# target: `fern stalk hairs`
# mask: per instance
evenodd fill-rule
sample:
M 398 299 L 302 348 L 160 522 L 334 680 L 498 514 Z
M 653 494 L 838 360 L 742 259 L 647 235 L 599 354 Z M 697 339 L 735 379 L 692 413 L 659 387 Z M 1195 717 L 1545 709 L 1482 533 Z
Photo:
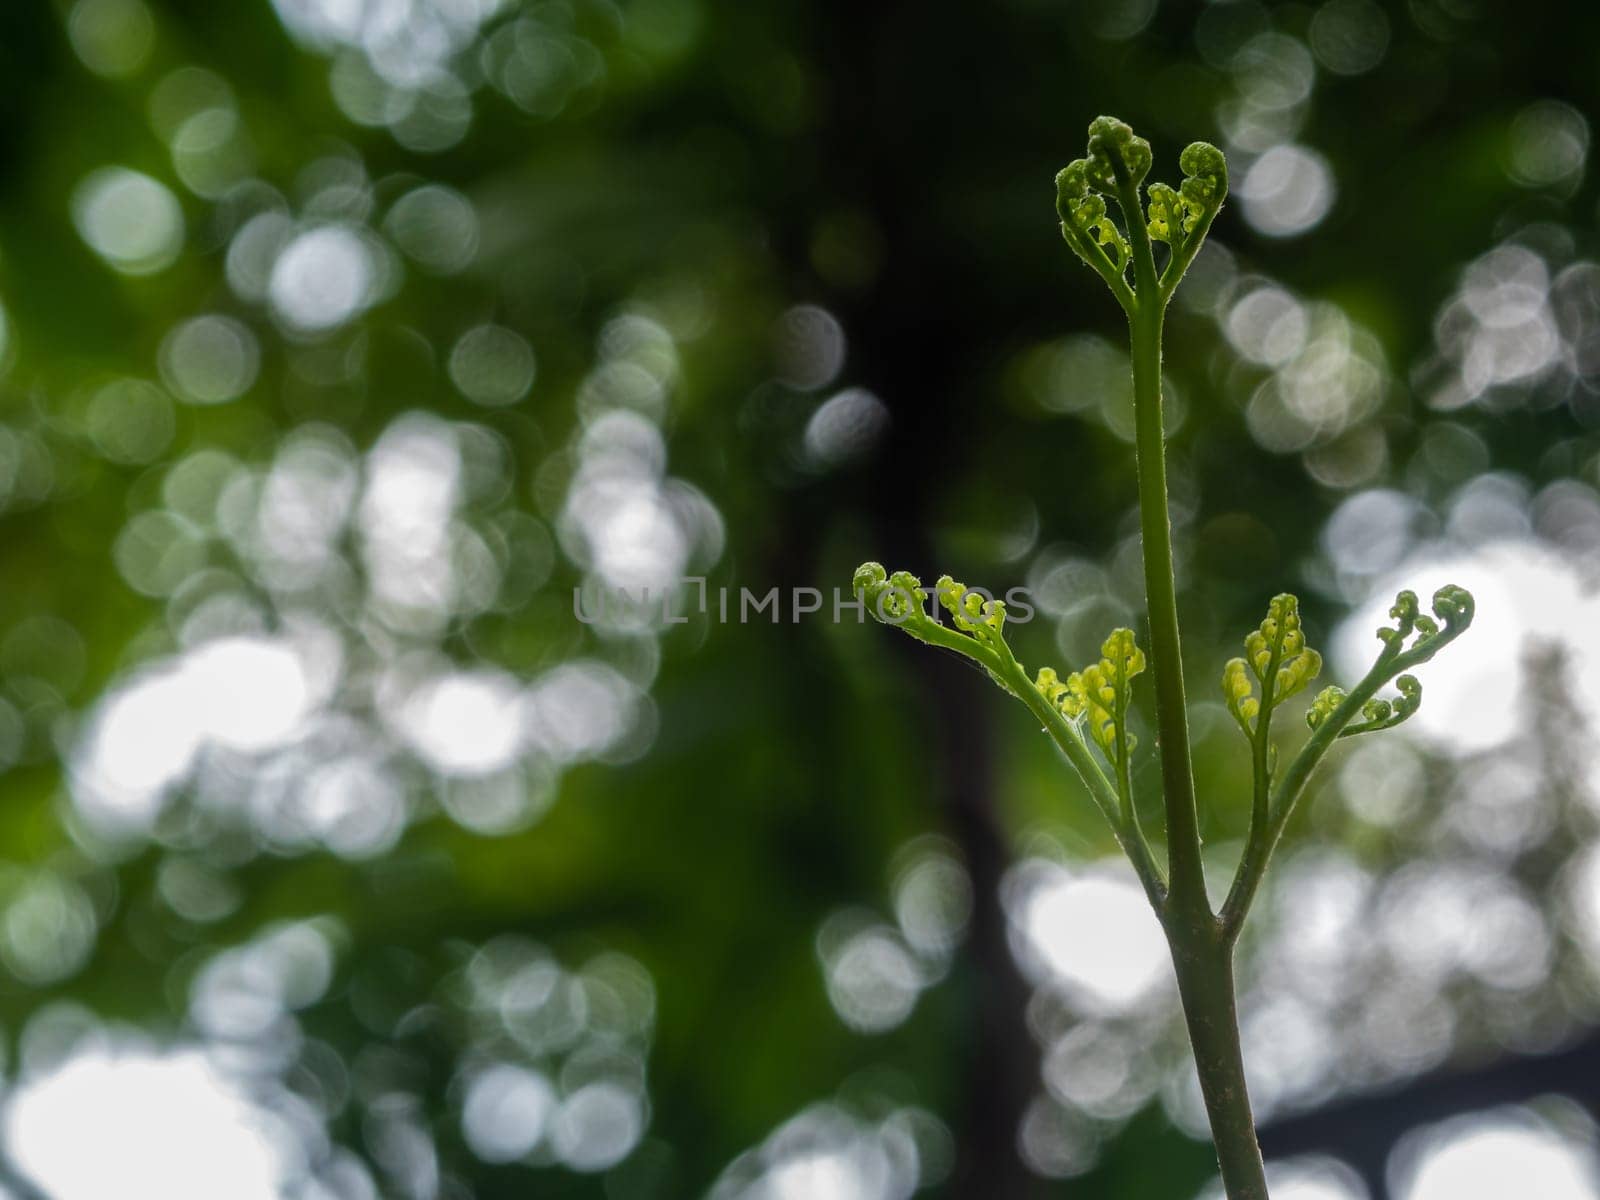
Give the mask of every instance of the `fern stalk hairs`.
M 1474 612 L 1471 594 L 1454 586 L 1435 593 L 1429 616 L 1409 590 L 1397 596 L 1372 669 L 1348 691 L 1329 686 L 1315 696 L 1306 715 L 1310 733 L 1285 767 L 1270 734 L 1277 710 L 1319 676 L 1323 659 L 1306 641 L 1295 595 L 1274 596 L 1261 625 L 1244 639 L 1245 655 L 1228 661 L 1221 676 L 1224 701 L 1248 744 L 1253 770 L 1251 818 L 1246 844 L 1226 899 L 1216 912 L 1207 897 L 1187 718 L 1167 490 L 1161 383 L 1163 322 L 1167 307 L 1228 194 L 1227 164 L 1217 147 L 1196 141 L 1181 154 L 1182 185 L 1143 184 L 1153 162 L 1150 145 L 1119 120 L 1102 116 L 1090 124 L 1087 153 L 1057 175 L 1057 207 L 1066 244 L 1104 281 L 1127 315 L 1134 389 L 1135 443 L 1149 651 L 1140 650 L 1130 629 L 1112 630 L 1099 660 L 1064 677 L 1048 665 L 1030 677 L 1004 638 L 1005 606 L 945 576 L 928 591 L 917 577 L 868 562 L 856 571 L 853 586 L 879 621 L 977 662 L 999 686 L 1022 702 L 1063 752 L 1134 867 L 1167 938 L 1228 1200 L 1267 1200 L 1268 1192 L 1245 1081 L 1235 999 L 1233 949 L 1269 861 L 1318 764 L 1338 739 L 1397 726 L 1419 708 L 1422 688 L 1412 673 L 1468 627 Z M 1165 830 L 1165 862 L 1158 861 L 1137 814 L 1131 780 L 1136 743 L 1128 721 L 1135 680 L 1146 673 L 1153 677 Z M 1396 697 L 1379 697 L 1392 684 Z

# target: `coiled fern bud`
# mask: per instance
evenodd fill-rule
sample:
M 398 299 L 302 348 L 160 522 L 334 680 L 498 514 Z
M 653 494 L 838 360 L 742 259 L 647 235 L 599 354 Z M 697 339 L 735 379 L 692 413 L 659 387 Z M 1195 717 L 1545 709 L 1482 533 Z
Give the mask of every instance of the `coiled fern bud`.
M 1432 617 L 1422 613 L 1416 595 L 1408 589 L 1399 593 L 1388 615 L 1395 623 L 1394 627 L 1380 627 L 1376 635 L 1385 644 L 1379 660 L 1405 658 L 1407 666 L 1425 662 L 1469 627 L 1475 614 L 1475 602 L 1470 593 L 1456 585 L 1447 585 L 1435 592 L 1432 601 Z
M 1410 718 L 1420 708 L 1422 693 L 1420 680 L 1405 671 L 1428 661 L 1469 627 L 1475 614 L 1475 603 L 1469 591 L 1449 584 L 1433 594 L 1431 616 L 1422 612 L 1417 596 L 1409 590 L 1399 592 L 1388 614 L 1393 625 L 1381 626 L 1375 633 L 1384 645 L 1365 682 L 1375 689 L 1392 678 L 1399 695 L 1392 699 L 1372 697 L 1362 702 L 1359 722 L 1351 712 L 1344 718 L 1350 721 L 1335 735 L 1340 738 L 1391 728 Z M 1320 728 L 1348 705 L 1345 690 L 1330 686 L 1319 693 L 1308 712 L 1307 721 L 1313 731 Z
M 1180 191 L 1184 211 L 1183 230 L 1192 234 L 1203 221 L 1207 223 L 1221 206 L 1228 193 L 1228 176 L 1226 159 L 1221 150 L 1208 142 L 1193 142 L 1181 153 L 1179 163 L 1184 176 Z
M 1190 144 L 1179 157 L 1184 176 L 1179 188 L 1157 182 L 1148 187 L 1148 204 L 1141 204 L 1140 196 L 1154 159 L 1149 143 L 1116 117 L 1102 116 L 1090 123 L 1085 157 L 1073 161 L 1056 176 L 1057 210 L 1064 238 L 1079 257 L 1102 277 L 1130 315 L 1144 302 L 1164 307 L 1201 245 L 1228 192 L 1227 164 L 1221 151 L 1204 141 Z M 1157 295 L 1142 300 L 1128 280 L 1128 269 L 1136 252 L 1147 260 L 1143 276 L 1147 281 L 1155 276 L 1156 266 L 1147 243 L 1135 236 L 1135 226 L 1141 224 L 1150 242 L 1165 243 L 1171 250 L 1157 280 Z M 1121 209 L 1121 227 L 1108 213 L 1108 197 Z
M 855 571 L 852 582 L 853 591 L 877 620 L 900 628 L 920 640 L 957 651 L 977 661 L 993 674 L 1005 664 L 1017 665 L 1004 637 L 1006 605 L 943 575 L 932 588 L 940 606 L 949 613 L 951 629 L 928 607 L 929 592 L 916 575 L 905 571 L 888 572 L 879 562 L 866 562 Z
M 1086 177 L 1091 186 L 1103 192 L 1114 192 L 1119 184 L 1119 173 L 1136 185 L 1142 182 L 1152 168 L 1153 156 L 1149 142 L 1135 134 L 1131 126 L 1115 117 L 1103 115 L 1094 119 L 1089 126 L 1086 163 Z
M 903 625 L 925 615 L 925 604 L 927 597 L 919 579 L 909 572 L 899 571 L 890 576 L 878 562 L 867 562 L 858 567 L 853 577 L 853 590 L 875 618 L 886 624 Z

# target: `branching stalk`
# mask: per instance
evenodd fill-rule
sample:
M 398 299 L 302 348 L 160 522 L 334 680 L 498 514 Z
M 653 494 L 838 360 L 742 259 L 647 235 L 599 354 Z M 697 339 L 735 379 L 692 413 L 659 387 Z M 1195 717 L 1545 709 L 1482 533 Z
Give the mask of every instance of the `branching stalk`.
M 1245 640 L 1246 657 L 1229 660 L 1223 675 L 1224 698 L 1251 749 L 1252 791 L 1247 843 L 1220 915 L 1211 911 L 1204 880 L 1200 822 L 1189 735 L 1166 471 L 1162 386 L 1162 342 L 1165 310 L 1227 196 L 1227 167 L 1220 150 L 1195 142 L 1181 154 L 1182 187 L 1151 184 L 1147 211 L 1141 189 L 1151 165 L 1150 146 L 1122 122 L 1102 116 L 1090 126 L 1088 153 L 1057 175 L 1057 208 L 1065 241 L 1103 279 L 1127 315 L 1132 372 L 1138 500 L 1167 850 L 1166 871 L 1156 861 L 1140 825 L 1131 781 L 1136 738 L 1128 727 L 1133 681 L 1148 665 L 1131 629 L 1115 629 L 1102 645 L 1102 658 L 1063 679 L 1046 666 L 1031 680 L 1004 639 L 1005 606 L 944 576 L 934 587 L 951 627 L 927 611 L 928 593 L 915 576 L 868 562 L 856 572 L 855 589 L 877 617 L 934 646 L 960 653 L 983 667 L 1000 686 L 1020 699 L 1064 754 L 1127 856 L 1166 933 L 1227 1200 L 1269 1200 L 1247 1089 L 1238 1026 L 1233 967 L 1233 949 L 1271 858 L 1317 766 L 1338 739 L 1392 727 L 1415 713 L 1422 687 L 1408 671 L 1426 662 L 1471 624 L 1473 599 L 1459 588 L 1444 587 L 1433 597 L 1433 616 L 1423 615 L 1412 592 L 1398 595 L 1377 662 L 1354 689 L 1325 688 L 1309 707 L 1310 736 L 1280 777 L 1272 735 L 1273 713 L 1321 673 L 1322 657 L 1306 644 L 1295 596 L 1283 594 L 1271 600 L 1266 619 Z M 1168 245 L 1164 266 L 1158 267 L 1155 243 Z M 1123 215 L 1119 226 L 1108 213 L 1108 197 Z M 1378 698 L 1392 682 L 1399 696 Z

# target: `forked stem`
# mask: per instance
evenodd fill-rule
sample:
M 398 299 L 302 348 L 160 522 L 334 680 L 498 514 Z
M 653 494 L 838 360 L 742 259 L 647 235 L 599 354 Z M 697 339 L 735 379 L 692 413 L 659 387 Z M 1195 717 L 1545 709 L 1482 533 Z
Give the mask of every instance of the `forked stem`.
M 1436 592 L 1430 618 L 1410 591 L 1398 594 L 1377 664 L 1349 693 L 1329 686 L 1316 697 L 1306 718 L 1314 733 L 1279 777 L 1271 739 L 1273 709 L 1308 686 L 1321 670 L 1321 656 L 1306 644 L 1294 595 L 1275 596 L 1262 626 L 1244 639 L 1249 659 L 1230 659 L 1221 681 L 1230 712 L 1252 745 L 1253 791 L 1248 843 L 1220 915 L 1212 911 L 1206 889 L 1187 714 L 1168 495 L 1162 387 L 1162 341 L 1165 310 L 1227 195 L 1227 165 L 1220 150 L 1202 141 L 1181 153 L 1182 187 L 1152 184 L 1147 215 L 1140 186 L 1151 166 L 1151 148 L 1123 122 L 1103 116 L 1090 125 L 1087 157 L 1073 161 L 1056 176 L 1057 210 L 1066 243 L 1107 285 L 1128 316 L 1135 416 L 1135 443 L 1141 539 L 1167 841 L 1167 872 L 1164 877 L 1140 827 L 1131 784 L 1130 680 L 1148 666 L 1131 629 L 1113 629 L 1098 661 L 1063 678 L 1047 666 L 1031 682 L 1004 639 L 1005 606 L 943 576 L 935 588 L 954 628 L 930 618 L 922 606 L 929 596 L 915 575 L 866 562 L 856 572 L 854 589 L 879 617 L 925 642 L 966 655 L 1023 702 L 1061 749 L 1128 855 L 1166 934 L 1227 1200 L 1270 1200 L 1244 1073 L 1233 972 L 1234 945 L 1272 854 L 1317 764 L 1338 738 L 1394 727 L 1417 710 L 1422 684 L 1405 672 L 1425 662 L 1468 627 L 1473 617 L 1473 597 L 1453 585 Z M 1152 241 L 1165 242 L 1170 252 L 1158 275 Z M 1109 198 L 1123 210 L 1121 227 L 1106 209 Z M 1376 694 L 1392 682 L 1400 695 L 1391 701 Z M 1093 747 L 1113 769 L 1114 781 L 1102 772 Z

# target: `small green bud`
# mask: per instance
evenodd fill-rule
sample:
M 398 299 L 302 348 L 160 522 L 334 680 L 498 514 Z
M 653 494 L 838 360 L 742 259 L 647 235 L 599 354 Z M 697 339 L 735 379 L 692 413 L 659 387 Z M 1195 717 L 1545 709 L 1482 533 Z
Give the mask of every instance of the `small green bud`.
M 1179 164 L 1185 176 L 1180 189 L 1185 209 L 1184 230 L 1191 233 L 1203 217 L 1219 209 L 1228 192 L 1228 176 L 1226 159 L 1221 150 L 1207 142 L 1193 142 L 1180 155 Z
M 890 575 L 884 590 L 880 592 L 878 603 L 884 606 L 880 614 L 875 604 L 875 615 L 897 625 L 925 616 L 925 603 L 927 596 L 918 578 L 910 572 L 898 571 Z
M 1402 590 L 1396 597 L 1395 603 L 1389 611 L 1389 617 L 1396 622 L 1395 628 L 1381 627 L 1377 632 L 1377 636 L 1390 648 L 1398 649 L 1414 631 L 1420 614 L 1420 607 L 1415 593 L 1409 590 Z
M 1432 603 L 1434 614 L 1444 623 L 1446 632 L 1454 636 L 1469 626 L 1475 615 L 1475 602 L 1470 592 L 1456 585 L 1447 585 L 1435 592 Z
M 1245 637 L 1245 646 L 1249 663 L 1258 679 L 1264 677 L 1269 669 L 1273 651 L 1265 629 L 1268 622 L 1264 622 L 1261 630 L 1253 631 Z
M 1152 241 L 1172 243 L 1181 240 L 1185 209 L 1179 193 L 1168 185 L 1156 182 L 1148 187 L 1147 228 Z
M 1420 681 L 1414 676 L 1407 674 L 1399 677 L 1396 681 L 1396 687 L 1402 695 L 1393 703 L 1398 720 L 1404 720 L 1412 715 L 1420 708 L 1422 689 Z
M 1073 244 L 1073 233 L 1111 249 L 1113 262 L 1119 267 L 1125 266 L 1131 252 L 1124 235 L 1108 214 L 1104 196 L 1086 193 L 1080 198 L 1074 198 L 1059 188 L 1060 182 L 1075 167 L 1082 167 L 1084 161 L 1080 160 L 1058 175 L 1058 213 L 1061 218 L 1064 237 L 1077 253 L 1093 266 L 1080 248 Z
M 1323 664 L 1322 656 L 1316 650 L 1307 648 L 1293 655 L 1278 670 L 1274 683 L 1275 701 L 1282 701 L 1305 689 L 1321 672 Z
M 1320 727 L 1334 712 L 1346 697 L 1346 691 L 1335 685 L 1328 685 L 1316 696 L 1306 714 L 1306 720 L 1309 727 L 1314 730 Z
M 1247 664 L 1244 658 L 1233 658 L 1225 664 L 1222 680 L 1222 685 L 1226 706 L 1248 735 L 1253 734 L 1253 722 L 1259 711 L 1259 701 L 1255 698 L 1254 689 L 1249 677 Z
M 1088 162 L 1082 158 L 1071 162 L 1058 173 L 1055 180 L 1057 188 L 1058 210 L 1065 221 L 1067 205 L 1083 201 L 1089 194 L 1087 175 Z
M 1116 691 L 1108 682 L 1099 664 L 1094 664 L 1071 677 L 1078 681 L 1077 693 L 1088 719 L 1089 733 L 1110 759 L 1115 760 L 1116 720 L 1115 707 Z
M 935 592 L 940 604 L 959 622 L 963 615 L 962 606 L 968 591 L 965 585 L 956 581 L 949 575 L 943 575 L 936 581 Z
M 1084 715 L 1090 708 L 1090 683 L 1086 680 L 1083 672 L 1072 672 L 1066 680 L 1067 693 L 1060 699 L 1060 707 L 1064 714 L 1073 720 Z
M 1107 224 L 1107 207 L 1104 197 L 1096 194 L 1090 194 L 1077 203 L 1073 210 L 1073 215 L 1080 229 L 1086 232 L 1093 232 Z
M 1043 666 L 1038 673 L 1034 686 L 1051 705 L 1059 708 L 1064 698 L 1068 695 L 1069 689 L 1067 684 L 1060 680 L 1054 668 Z
M 873 560 L 859 566 L 854 573 L 852 583 L 852 592 L 858 596 L 887 581 L 887 572 L 883 565 Z
M 1109 635 L 1102 647 L 1103 662 L 1111 665 L 1121 678 L 1128 679 L 1143 672 L 1147 666 L 1144 652 L 1137 646 L 1133 630 L 1125 628 L 1117 628 Z

